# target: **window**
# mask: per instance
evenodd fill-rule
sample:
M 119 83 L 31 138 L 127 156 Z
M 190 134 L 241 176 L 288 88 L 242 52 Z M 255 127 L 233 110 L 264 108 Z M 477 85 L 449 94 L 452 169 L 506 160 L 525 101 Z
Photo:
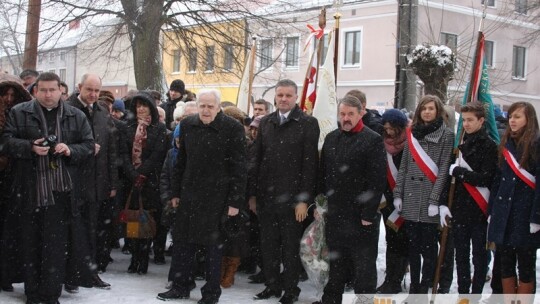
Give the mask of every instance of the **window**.
M 495 0 L 487 0 L 487 6 L 490 7 L 495 7 Z M 483 6 L 486 2 L 486 0 L 482 0 L 481 3 Z
M 494 53 L 494 43 L 495 42 L 486 40 L 485 42 L 484 51 L 485 61 L 487 66 L 489 67 L 493 67 Z
M 262 39 L 260 43 L 260 54 L 261 52 L 260 59 L 260 69 L 265 69 L 271 67 L 272 63 L 272 59 L 273 43 L 272 39 Z
M 189 62 L 188 67 L 190 72 L 192 72 L 196 71 L 197 67 L 197 49 L 195 48 L 190 48 L 189 51 Z
M 356 66 L 360 65 L 360 60 L 361 38 L 361 31 L 352 31 L 345 33 L 345 46 L 344 63 L 345 65 Z
M 38 57 L 38 63 L 42 63 L 44 55 L 42 54 L 38 54 L 37 59 Z
M 59 69 L 59 76 L 62 82 L 63 80 L 65 83 L 66 79 L 66 69 Z
M 298 67 L 298 61 L 299 41 L 299 37 L 287 37 L 286 40 L 286 51 L 285 66 L 288 67 Z
M 526 52 L 526 48 L 524 47 L 514 46 L 513 49 L 513 63 L 512 76 L 515 78 L 524 79 L 525 77 L 525 66 Z
M 215 47 L 213 46 L 207 46 L 206 49 L 206 66 L 205 70 L 208 71 L 213 71 L 214 69 L 214 61 Z
M 232 70 L 233 64 L 233 46 L 230 44 L 228 44 L 223 47 L 223 69 L 228 71 Z
M 527 14 L 527 9 L 528 11 L 527 4 L 527 0 L 515 0 L 515 11 L 520 14 Z
M 63 51 L 62 51 L 58 54 L 60 55 L 60 59 L 61 61 L 65 61 L 66 59 L 66 53 Z
M 440 40 L 440 44 L 445 45 L 451 49 L 454 53 L 455 55 L 457 52 L 457 44 L 458 36 L 454 34 L 447 33 L 441 32 Z
M 173 65 L 172 72 L 179 72 L 180 70 L 180 54 L 181 56 L 180 50 L 174 50 L 173 53 Z
M 323 44 L 322 54 L 320 59 L 319 60 L 320 65 L 322 66 L 326 57 L 326 55 L 328 51 L 328 47 L 329 39 L 328 34 L 324 34 L 323 38 L 318 42 Z
M 55 53 L 53 52 L 52 51 L 49 55 L 50 62 L 54 62 L 55 58 Z

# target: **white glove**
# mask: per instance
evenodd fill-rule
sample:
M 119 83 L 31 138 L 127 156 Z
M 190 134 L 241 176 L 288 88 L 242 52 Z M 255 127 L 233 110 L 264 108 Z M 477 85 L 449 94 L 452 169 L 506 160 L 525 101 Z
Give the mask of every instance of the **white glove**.
M 398 212 L 401 212 L 402 208 L 402 199 L 400 198 L 394 198 L 393 204 L 395 208 Z
M 530 223 L 530 233 L 533 234 L 538 232 L 539 230 L 540 232 L 540 224 Z
M 452 164 L 451 166 L 450 164 L 449 171 L 449 175 L 452 176 L 453 171 L 456 167 L 460 167 L 456 164 Z
M 440 219 L 440 225 L 443 227 L 447 226 L 446 216 L 452 218 L 452 215 L 448 207 L 443 205 L 439 207 Z
M 428 208 L 428 216 L 432 217 L 436 216 L 439 212 L 439 209 L 437 205 L 430 204 Z

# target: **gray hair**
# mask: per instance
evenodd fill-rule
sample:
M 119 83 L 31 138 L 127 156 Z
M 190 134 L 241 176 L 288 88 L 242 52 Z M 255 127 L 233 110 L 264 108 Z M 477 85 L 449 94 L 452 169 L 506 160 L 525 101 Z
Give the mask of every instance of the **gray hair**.
M 220 107 L 221 99 L 221 92 L 215 89 L 203 89 L 197 93 L 197 104 L 198 104 L 201 97 L 205 95 L 210 95 L 214 97 L 215 101 L 217 106 Z
M 83 85 L 88 78 L 91 77 L 95 77 L 99 79 L 100 85 L 102 85 L 102 81 L 101 77 L 97 76 L 99 75 L 87 73 L 82 76 L 80 84 Z
M 279 87 L 293 87 L 296 95 L 298 91 L 298 89 L 297 84 L 293 81 L 289 79 L 283 79 L 278 81 L 275 87 L 276 87 L 276 90 Z
M 352 107 L 356 107 L 360 113 L 361 112 L 362 112 L 363 107 L 361 101 L 357 98 L 351 95 L 347 95 L 341 99 L 338 104 L 338 107 L 343 104 Z

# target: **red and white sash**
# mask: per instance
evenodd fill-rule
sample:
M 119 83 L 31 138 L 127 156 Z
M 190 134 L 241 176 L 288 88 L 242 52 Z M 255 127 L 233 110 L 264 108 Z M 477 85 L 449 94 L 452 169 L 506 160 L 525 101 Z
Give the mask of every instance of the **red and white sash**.
M 487 216 L 487 211 L 488 203 L 490 192 L 488 188 L 475 186 L 465 182 L 462 183 L 471 196 L 485 215 Z M 469 171 L 473 171 L 472 169 L 462 156 L 461 153 L 458 162 L 460 166 L 465 168 Z
M 506 161 L 515 174 L 524 182 L 530 187 L 535 190 L 535 185 L 536 181 L 535 176 L 534 176 L 530 173 L 521 167 L 513 155 L 507 148 L 503 148 L 503 155 Z
M 427 177 L 433 184 L 435 182 L 438 174 L 438 167 L 424 150 L 421 146 L 417 139 L 413 136 L 410 128 L 408 128 L 407 131 L 408 145 L 411 152 L 413 158 L 420 169 Z
M 398 171 L 398 170 L 393 161 L 392 155 L 391 154 L 387 152 L 387 180 L 391 190 L 393 191 L 395 187 L 397 179 Z
M 392 155 L 387 152 L 387 180 L 390 188 L 393 192 L 397 180 L 398 170 L 396 166 L 393 161 Z M 387 220 L 387 225 L 392 228 L 396 231 L 401 227 L 404 222 L 404 218 L 400 216 L 398 211 L 396 208 L 390 215 Z

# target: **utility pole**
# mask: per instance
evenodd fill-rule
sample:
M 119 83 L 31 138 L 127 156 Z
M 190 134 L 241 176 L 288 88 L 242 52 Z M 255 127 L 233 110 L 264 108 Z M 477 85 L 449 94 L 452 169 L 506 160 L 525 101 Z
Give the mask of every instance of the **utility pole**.
M 36 69 L 37 57 L 37 49 L 39 32 L 39 28 L 41 7 L 41 0 L 29 0 L 28 7 L 27 22 L 25 40 L 25 44 L 23 64 L 23 69 Z
M 407 55 L 411 54 L 417 43 L 418 21 L 418 0 L 399 0 L 398 13 L 398 28 L 397 32 L 398 36 L 396 48 L 396 55 L 397 59 L 396 70 L 396 95 L 395 105 L 398 108 L 405 108 L 409 111 L 414 111 L 416 104 L 416 76 L 412 70 L 408 65 Z

